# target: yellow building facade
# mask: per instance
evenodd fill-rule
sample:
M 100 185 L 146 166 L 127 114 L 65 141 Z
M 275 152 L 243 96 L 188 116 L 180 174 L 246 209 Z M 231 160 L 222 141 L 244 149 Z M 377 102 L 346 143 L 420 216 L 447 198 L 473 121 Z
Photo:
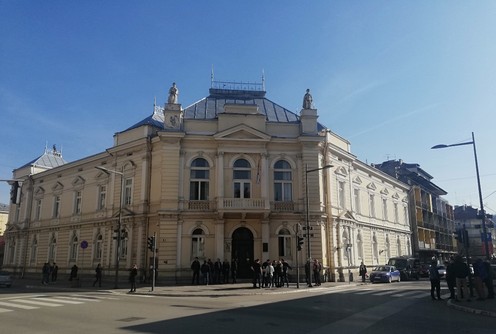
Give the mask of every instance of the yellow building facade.
M 72 162 L 44 168 L 30 164 L 15 170 L 13 178 L 20 181 L 18 203 L 11 204 L 5 239 L 4 267 L 23 275 L 39 273 L 45 262 L 57 263 L 60 273 L 67 273 L 75 263 L 83 274 L 92 274 L 97 264 L 101 264 L 107 277 L 115 275 L 116 280 L 127 280 L 127 269 L 136 263 L 144 274 L 153 262 L 147 243 L 149 237 L 156 235 L 156 261 L 159 283 L 187 283 L 191 278 L 190 264 L 196 256 L 202 260 L 238 260 L 238 277 L 250 278 L 250 266 L 254 259 L 284 259 L 294 268 L 301 267 L 308 257 L 319 259 L 327 269 L 329 279 L 344 279 L 344 273 L 355 272 L 362 261 L 369 265 L 384 264 L 389 256 L 411 255 L 411 229 L 408 217 L 408 186 L 357 159 L 351 152 L 350 143 L 318 122 L 318 113 L 307 96 L 298 115 L 267 99 L 263 86 L 246 87 L 242 85 L 225 89 L 225 85 L 214 82 L 208 96 L 183 109 L 172 91 L 163 107 L 155 106 L 151 115 L 127 129 L 114 135 L 114 145 L 104 152 Z M 297 250 L 296 234 L 306 234 L 308 225 L 310 229 L 301 251 Z M 58 151 L 45 151 L 48 161 Z

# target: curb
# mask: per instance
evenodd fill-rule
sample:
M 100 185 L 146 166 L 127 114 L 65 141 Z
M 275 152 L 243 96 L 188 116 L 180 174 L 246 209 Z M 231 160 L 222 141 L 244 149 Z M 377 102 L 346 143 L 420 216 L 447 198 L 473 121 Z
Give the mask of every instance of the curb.
M 450 298 L 447 303 L 448 307 L 461 311 L 478 315 L 492 317 L 496 318 L 496 312 L 492 311 L 478 309 L 464 306 L 460 305 L 456 303 L 452 300 Z

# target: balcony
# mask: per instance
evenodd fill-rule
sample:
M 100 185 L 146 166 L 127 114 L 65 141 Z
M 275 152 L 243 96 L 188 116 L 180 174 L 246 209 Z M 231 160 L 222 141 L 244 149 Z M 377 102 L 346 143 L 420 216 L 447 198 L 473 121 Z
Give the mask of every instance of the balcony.
M 295 203 L 292 201 L 275 201 L 271 202 L 271 210 L 277 212 L 294 212 L 295 210 Z
M 270 211 L 270 205 L 269 201 L 263 198 L 219 198 L 217 202 L 217 211 L 221 214 L 225 215 L 227 214 L 233 217 L 250 218 L 258 217 L 267 215 Z

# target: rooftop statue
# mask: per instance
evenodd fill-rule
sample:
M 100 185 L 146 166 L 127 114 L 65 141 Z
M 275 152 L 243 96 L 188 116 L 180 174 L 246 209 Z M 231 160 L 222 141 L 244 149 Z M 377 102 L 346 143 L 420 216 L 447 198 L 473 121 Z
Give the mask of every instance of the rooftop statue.
M 307 89 L 303 99 L 303 109 L 312 109 L 312 105 L 313 99 L 309 89 Z
M 176 83 L 174 82 L 169 90 L 168 103 L 171 104 L 177 104 L 178 100 L 179 91 L 177 87 L 176 88 Z

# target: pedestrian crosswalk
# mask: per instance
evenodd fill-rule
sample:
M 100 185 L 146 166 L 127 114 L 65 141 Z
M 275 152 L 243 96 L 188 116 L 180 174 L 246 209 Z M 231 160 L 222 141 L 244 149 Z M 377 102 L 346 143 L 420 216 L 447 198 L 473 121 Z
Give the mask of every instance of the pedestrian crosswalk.
M 318 293 L 340 293 L 351 294 L 359 296 L 385 296 L 393 298 L 404 298 L 413 299 L 430 298 L 430 291 L 424 288 L 420 289 L 409 286 L 403 286 L 395 285 L 393 286 L 387 285 L 383 286 L 350 286 L 349 288 L 345 288 L 341 290 L 334 290 L 328 289 L 328 291 L 323 290 Z M 442 296 L 444 298 L 449 297 L 449 293 Z
M 102 294 L 72 294 L 70 295 L 33 295 L 17 297 L 4 298 L 0 299 L 0 313 L 12 312 L 18 310 L 32 310 L 45 307 L 50 308 L 73 305 L 79 305 L 87 303 L 97 303 L 103 300 L 117 300 L 118 298 Z

